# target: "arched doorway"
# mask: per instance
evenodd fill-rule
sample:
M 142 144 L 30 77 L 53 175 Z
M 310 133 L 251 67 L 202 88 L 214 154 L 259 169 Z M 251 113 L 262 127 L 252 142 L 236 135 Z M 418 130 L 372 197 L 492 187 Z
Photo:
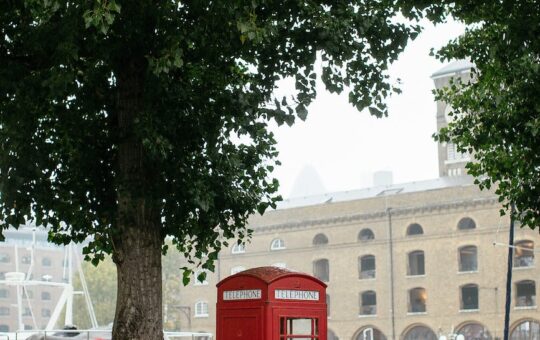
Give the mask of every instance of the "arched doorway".
M 487 328 L 480 324 L 475 322 L 468 322 L 457 328 L 456 334 L 462 334 L 465 338 L 465 340 L 490 340 L 493 338 Z
M 355 340 L 387 340 L 386 336 L 378 329 L 372 326 L 366 326 L 361 328 L 357 331 L 355 338 L 353 339 Z
M 540 322 L 535 320 L 529 319 L 527 320 L 522 320 L 516 323 L 512 329 L 510 333 L 510 340 L 540 340 Z
M 416 325 L 408 328 L 404 334 L 402 338 L 402 340 L 436 340 L 438 339 L 436 335 L 429 327 L 422 325 Z

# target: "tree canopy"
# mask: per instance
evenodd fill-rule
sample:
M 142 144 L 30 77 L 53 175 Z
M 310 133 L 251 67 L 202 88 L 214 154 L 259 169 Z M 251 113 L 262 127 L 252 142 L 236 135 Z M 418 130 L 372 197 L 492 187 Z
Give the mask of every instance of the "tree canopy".
M 436 53 L 441 60 L 467 59 L 474 63 L 470 79 L 457 78 L 448 87 L 438 91 L 437 98 L 450 104 L 452 108 L 451 116 L 453 120 L 436 137 L 441 141 L 454 141 L 460 150 L 472 153 L 475 160 L 467 165 L 468 172 L 475 176 L 480 188 L 494 188 L 507 212 L 511 203 L 516 205 L 515 217 L 525 226 L 536 229 L 540 224 L 540 84 L 540 4 L 535 1 L 518 1 L 480 2 L 470 0 L 452 2 L 446 8 L 449 14 L 469 25 L 464 35 L 453 41 Z
M 161 252 L 166 252 L 165 237 L 170 237 L 175 247 L 193 263 L 211 271 L 218 252 L 230 238 L 243 238 L 251 232 L 245 225 L 248 216 L 256 211 L 261 213 L 277 201 L 278 183 L 270 177 L 277 157 L 272 133 L 268 129 L 269 121 L 292 124 L 296 117 L 305 119 L 308 106 L 316 96 L 314 62 L 319 55 L 322 61 L 322 81 L 330 92 L 349 91 L 349 101 L 360 110 L 367 108 L 373 116 L 386 116 L 384 98 L 397 90 L 390 82 L 385 70 L 420 28 L 396 19 L 397 0 L 313 1 L 229 0 L 225 1 L 75 0 L 9 0 L 0 2 L 0 210 L 4 228 L 31 220 L 50 227 L 50 240 L 59 243 L 80 242 L 89 236 L 93 237 L 84 252 L 95 263 L 111 253 L 118 271 L 118 294 L 113 334 L 115 339 L 160 339 L 162 330 L 161 291 Z M 273 93 L 279 79 L 294 78 L 296 92 L 279 99 Z

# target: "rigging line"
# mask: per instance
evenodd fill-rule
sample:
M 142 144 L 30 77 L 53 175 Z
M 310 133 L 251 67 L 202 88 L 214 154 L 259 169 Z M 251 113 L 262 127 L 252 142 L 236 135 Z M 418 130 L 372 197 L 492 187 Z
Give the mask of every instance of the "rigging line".
M 23 286 L 23 293 L 26 298 L 28 306 L 31 316 L 34 327 L 34 329 L 38 329 L 37 323 L 32 307 L 30 299 L 28 295 L 27 289 L 26 286 Z

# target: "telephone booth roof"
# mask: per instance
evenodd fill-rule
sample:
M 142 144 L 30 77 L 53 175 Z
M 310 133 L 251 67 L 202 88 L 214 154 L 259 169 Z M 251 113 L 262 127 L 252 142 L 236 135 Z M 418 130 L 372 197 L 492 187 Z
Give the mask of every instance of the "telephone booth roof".
M 313 281 L 326 288 L 327 286 L 325 283 L 316 278 L 304 273 L 293 271 L 288 269 L 270 266 L 264 267 L 258 267 L 249 269 L 230 276 L 224 279 L 217 284 L 217 287 L 219 287 L 230 280 L 234 280 L 236 278 L 244 276 L 253 277 L 263 282 L 268 285 L 277 280 L 288 277 L 301 277 Z

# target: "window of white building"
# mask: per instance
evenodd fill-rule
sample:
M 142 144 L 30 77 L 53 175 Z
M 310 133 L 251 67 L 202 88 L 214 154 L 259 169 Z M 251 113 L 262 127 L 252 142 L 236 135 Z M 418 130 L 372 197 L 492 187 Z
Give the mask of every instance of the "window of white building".
M 208 303 L 204 301 L 197 301 L 195 305 L 195 317 L 207 317 L 209 316 L 208 307 Z
M 232 254 L 240 254 L 245 253 L 245 245 L 243 244 L 235 244 L 232 248 Z
M 280 250 L 285 249 L 285 243 L 283 239 L 277 238 L 278 239 L 274 239 L 271 243 L 270 249 L 273 250 Z

